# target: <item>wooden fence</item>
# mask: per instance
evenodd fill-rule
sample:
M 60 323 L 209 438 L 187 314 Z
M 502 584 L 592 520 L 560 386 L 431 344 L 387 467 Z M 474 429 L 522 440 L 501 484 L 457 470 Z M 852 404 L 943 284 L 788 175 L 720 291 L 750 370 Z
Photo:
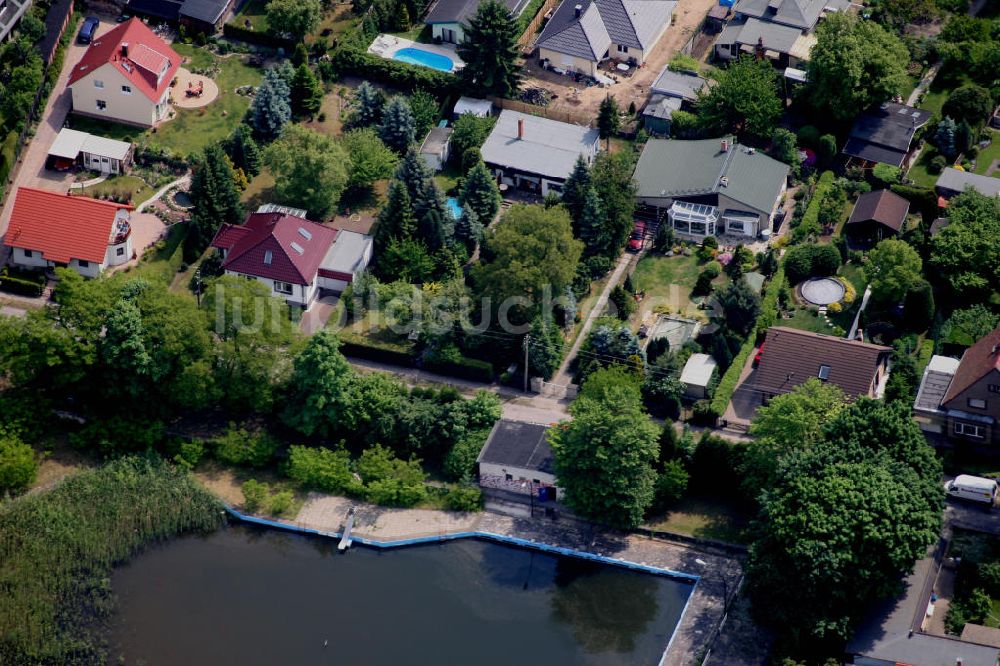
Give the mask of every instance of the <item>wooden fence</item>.
M 552 109 L 520 101 L 496 97 L 487 97 L 494 105 L 502 109 L 507 109 L 569 123 L 591 127 L 596 127 L 596 119 L 587 114 Z
M 546 0 L 532 19 L 522 34 L 518 41 L 518 45 L 523 49 L 530 49 L 534 40 L 535 35 L 548 12 L 554 9 L 560 0 Z

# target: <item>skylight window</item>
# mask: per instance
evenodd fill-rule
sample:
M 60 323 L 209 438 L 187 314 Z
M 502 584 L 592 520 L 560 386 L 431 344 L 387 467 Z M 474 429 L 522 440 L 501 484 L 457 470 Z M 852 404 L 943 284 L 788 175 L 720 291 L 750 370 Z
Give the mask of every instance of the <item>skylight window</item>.
M 273 254 L 271 250 L 266 250 L 265 252 L 263 261 L 265 265 L 271 265 L 273 258 Z
M 306 228 L 299 227 L 298 232 L 304 239 L 308 241 L 312 239 L 312 233 L 305 229 Z
M 292 249 L 299 254 L 302 255 L 304 254 L 304 250 L 301 245 L 300 246 L 297 242 L 293 242 L 290 244 Z
M 830 366 L 824 365 L 820 365 L 818 373 L 818 378 L 823 381 L 827 381 L 831 369 Z

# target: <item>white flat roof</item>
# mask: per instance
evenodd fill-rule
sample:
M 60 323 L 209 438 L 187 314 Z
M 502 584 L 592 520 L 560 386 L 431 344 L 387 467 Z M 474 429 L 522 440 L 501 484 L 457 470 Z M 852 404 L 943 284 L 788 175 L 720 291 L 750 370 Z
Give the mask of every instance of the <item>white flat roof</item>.
M 50 147 L 49 155 L 70 159 L 76 159 L 81 152 L 120 160 L 125 160 L 131 147 L 130 143 L 106 138 L 67 128 L 62 128 Z
M 700 353 L 695 353 L 688 359 L 682 371 L 680 379 L 681 383 L 685 385 L 707 387 L 711 379 L 712 375 L 717 366 L 715 359 L 709 355 Z
M 462 96 L 457 101 L 454 108 L 454 115 L 459 116 L 465 113 L 469 113 L 481 117 L 486 117 L 490 115 L 492 108 L 492 103 L 487 100 Z
M 372 237 L 352 231 L 341 230 L 323 260 L 320 267 L 324 269 L 353 275 L 358 270 L 364 268 L 363 264 L 367 247 L 372 244 Z

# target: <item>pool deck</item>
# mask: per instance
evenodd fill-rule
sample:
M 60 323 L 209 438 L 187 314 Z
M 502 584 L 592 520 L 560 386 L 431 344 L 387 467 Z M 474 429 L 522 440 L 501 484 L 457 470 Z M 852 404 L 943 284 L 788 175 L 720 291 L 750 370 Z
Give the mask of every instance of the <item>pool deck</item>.
M 685 666 L 698 663 L 723 615 L 723 595 L 735 592 L 743 573 L 741 562 L 726 553 L 695 548 L 686 544 L 602 529 L 592 524 L 563 517 L 557 520 L 537 517 L 531 520 L 486 511 L 477 513 L 457 513 L 426 509 L 394 509 L 361 503 L 342 497 L 312 493 L 294 520 L 248 518 L 231 509 L 234 515 L 253 522 L 339 539 L 349 508 L 357 507 L 352 539 L 355 543 L 381 547 L 391 547 L 464 538 L 487 538 L 550 552 L 594 559 L 662 575 L 676 574 L 679 579 L 696 583 L 682 617 L 660 663 L 664 666 Z
M 386 59 L 393 59 L 394 54 L 398 51 L 407 48 L 411 48 L 421 50 L 448 58 L 453 62 L 452 74 L 457 72 L 465 66 L 464 61 L 458 57 L 454 48 L 447 45 L 440 45 L 421 43 L 393 35 L 385 34 L 379 34 L 368 48 L 368 52 Z

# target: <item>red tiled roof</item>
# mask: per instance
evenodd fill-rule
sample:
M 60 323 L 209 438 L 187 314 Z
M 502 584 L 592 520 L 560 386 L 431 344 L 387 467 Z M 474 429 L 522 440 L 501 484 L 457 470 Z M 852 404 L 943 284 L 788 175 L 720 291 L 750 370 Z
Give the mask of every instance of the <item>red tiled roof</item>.
M 897 194 L 888 190 L 879 190 L 862 194 L 857 200 L 847 224 L 853 224 L 870 221 L 876 221 L 897 232 L 901 231 L 906 219 L 909 209 L 909 201 Z
M 959 397 L 963 392 L 990 372 L 994 370 L 1000 371 L 1000 326 L 966 350 L 943 401 L 941 405 L 947 407 L 948 403 Z
M 156 35 L 138 18 L 134 18 L 117 26 L 93 41 L 79 62 L 74 66 L 68 81 L 70 86 L 91 74 L 106 63 L 110 64 L 131 82 L 140 91 L 154 102 L 158 102 L 169 85 L 180 65 L 181 58 L 170 46 Z M 128 57 L 122 57 L 122 44 L 128 44 Z M 166 64 L 168 71 L 161 77 L 156 76 Z
M 21 187 L 17 190 L 8 228 L 3 243 L 9 246 L 41 252 L 46 260 L 66 264 L 72 259 L 84 260 L 99 263 L 104 262 L 117 211 L 123 209 L 132 210 L 132 206 L 26 187 Z
M 766 393 L 777 394 L 788 392 L 812 377 L 818 377 L 821 364 L 830 369 L 826 381 L 841 388 L 850 399 L 869 395 L 871 385 L 883 356 L 892 351 L 888 347 L 784 327 L 773 327 L 767 330 L 764 350 L 757 371 L 755 380 L 756 388 Z
M 337 237 L 338 231 L 305 219 L 282 213 L 251 213 L 242 227 L 223 225 L 212 242 L 212 246 L 228 251 L 222 265 L 224 269 L 243 274 L 303 285 L 311 284 L 326 254 Z M 270 263 L 265 263 L 269 253 Z

